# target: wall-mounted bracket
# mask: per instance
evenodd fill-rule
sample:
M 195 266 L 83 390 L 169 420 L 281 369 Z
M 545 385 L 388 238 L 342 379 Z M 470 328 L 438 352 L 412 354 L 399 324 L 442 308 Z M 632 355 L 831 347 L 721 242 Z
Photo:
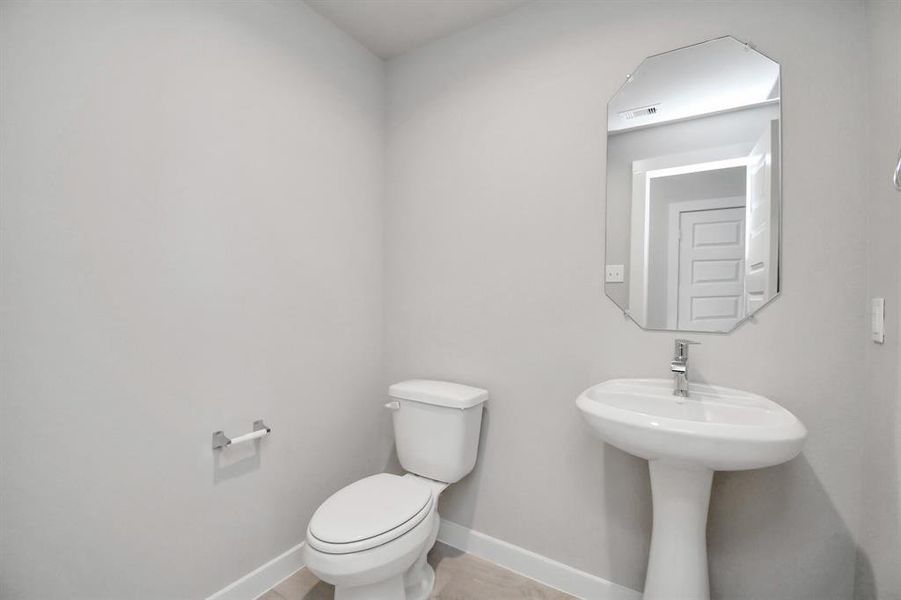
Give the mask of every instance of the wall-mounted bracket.
M 221 429 L 212 433 L 212 450 L 220 449 L 235 444 L 261 438 L 267 435 L 271 432 L 271 428 L 265 425 L 262 420 L 258 420 L 253 423 L 253 428 L 252 432 L 233 438 L 228 438 Z

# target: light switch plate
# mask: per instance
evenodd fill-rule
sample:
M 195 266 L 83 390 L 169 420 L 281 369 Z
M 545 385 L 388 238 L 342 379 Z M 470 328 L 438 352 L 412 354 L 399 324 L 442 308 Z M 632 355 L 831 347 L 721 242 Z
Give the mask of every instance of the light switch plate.
M 605 283 L 620 283 L 624 282 L 624 265 L 606 265 Z
M 885 340 L 885 321 L 884 298 L 873 298 L 871 301 L 871 339 L 876 343 L 882 344 Z

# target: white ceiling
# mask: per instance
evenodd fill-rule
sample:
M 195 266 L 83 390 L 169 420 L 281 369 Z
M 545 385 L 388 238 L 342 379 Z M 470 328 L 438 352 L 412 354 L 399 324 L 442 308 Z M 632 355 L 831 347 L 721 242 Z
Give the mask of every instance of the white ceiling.
M 387 59 L 401 54 L 430 41 L 469 27 L 480 21 L 508 12 L 529 0 L 306 0 L 307 4 L 352 36 L 377 55 Z

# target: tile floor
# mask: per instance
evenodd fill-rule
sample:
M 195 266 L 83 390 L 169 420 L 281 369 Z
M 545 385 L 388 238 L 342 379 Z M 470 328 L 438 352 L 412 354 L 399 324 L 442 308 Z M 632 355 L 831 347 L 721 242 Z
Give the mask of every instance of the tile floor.
M 575 600 L 574 597 L 543 585 L 490 563 L 437 542 L 429 557 L 429 562 L 436 571 L 436 583 L 431 598 L 435 600 Z M 263 595 L 259 600 L 333 600 L 335 590 L 332 586 L 319 581 L 308 569 L 303 569 Z

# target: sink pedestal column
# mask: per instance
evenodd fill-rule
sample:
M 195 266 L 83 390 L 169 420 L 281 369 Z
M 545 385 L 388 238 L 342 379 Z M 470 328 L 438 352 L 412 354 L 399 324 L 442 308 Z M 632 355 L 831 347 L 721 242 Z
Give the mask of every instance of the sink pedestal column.
M 709 588 L 706 543 L 706 526 L 713 471 L 699 466 L 674 464 L 660 460 L 651 460 L 649 464 L 653 504 L 653 528 L 643 600 L 709 600 Z

